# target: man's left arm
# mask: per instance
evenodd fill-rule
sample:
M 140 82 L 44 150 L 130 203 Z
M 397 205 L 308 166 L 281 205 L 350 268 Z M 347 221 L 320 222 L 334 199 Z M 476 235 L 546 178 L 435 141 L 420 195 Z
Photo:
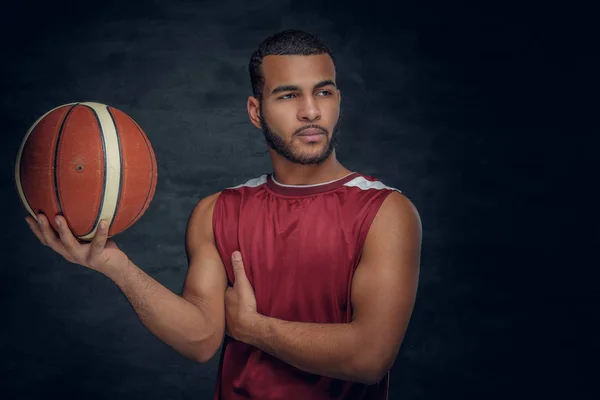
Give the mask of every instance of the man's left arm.
M 415 300 L 418 283 L 422 233 L 419 215 L 413 204 L 402 194 L 394 191 L 386 198 L 373 221 L 366 238 L 361 259 L 353 277 L 351 295 L 353 313 L 352 322 L 343 324 L 323 324 L 286 321 L 256 314 L 240 333 L 238 339 L 256 347 L 306 372 L 334 378 L 370 384 L 379 382 L 391 367 L 397 355 L 411 316 Z

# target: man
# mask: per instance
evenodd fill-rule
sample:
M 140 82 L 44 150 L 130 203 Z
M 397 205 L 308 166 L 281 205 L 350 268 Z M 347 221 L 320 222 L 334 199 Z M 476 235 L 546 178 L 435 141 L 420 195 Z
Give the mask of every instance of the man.
M 218 192 L 199 201 L 189 220 L 186 237 L 189 266 L 182 296 L 174 294 L 142 271 L 106 235 L 105 225 L 91 243 L 81 244 L 72 236 L 63 217 L 56 217 L 60 229 L 57 237 L 44 215 L 38 216 L 38 226 L 30 216 L 27 221 L 38 238 L 68 260 L 95 269 L 113 280 L 128 298 L 142 322 L 154 334 L 183 355 L 204 363 L 223 345 L 214 399 L 386 399 L 390 368 L 395 360 L 412 312 L 417 289 L 421 241 L 421 223 L 416 209 L 404 195 L 374 179 L 346 169 L 335 157 L 341 101 L 333 58 L 328 47 L 308 33 L 289 29 L 266 39 L 253 54 L 249 65 L 254 96 L 248 98 L 247 107 L 251 123 L 264 132 L 273 166 L 273 174 L 263 175 L 244 184 Z

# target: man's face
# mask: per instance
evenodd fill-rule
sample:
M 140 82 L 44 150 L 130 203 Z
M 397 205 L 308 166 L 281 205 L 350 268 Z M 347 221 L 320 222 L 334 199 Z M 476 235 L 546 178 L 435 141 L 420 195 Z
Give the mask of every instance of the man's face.
M 333 62 L 328 54 L 305 56 L 268 56 L 264 58 L 262 68 L 265 79 L 259 117 L 264 135 L 268 144 L 275 152 L 293 163 L 304 164 L 319 164 L 326 160 L 334 150 L 339 134 L 338 125 L 340 113 L 340 95 L 335 84 L 335 70 Z

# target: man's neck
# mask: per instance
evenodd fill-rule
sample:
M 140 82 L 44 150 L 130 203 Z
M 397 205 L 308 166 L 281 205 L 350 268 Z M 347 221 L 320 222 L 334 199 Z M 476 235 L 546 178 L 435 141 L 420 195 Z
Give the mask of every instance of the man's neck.
M 274 178 L 278 183 L 286 185 L 310 185 L 328 182 L 343 178 L 352 172 L 339 163 L 336 158 L 333 152 L 330 157 L 320 165 L 305 165 L 295 164 L 285 159 L 272 155 Z

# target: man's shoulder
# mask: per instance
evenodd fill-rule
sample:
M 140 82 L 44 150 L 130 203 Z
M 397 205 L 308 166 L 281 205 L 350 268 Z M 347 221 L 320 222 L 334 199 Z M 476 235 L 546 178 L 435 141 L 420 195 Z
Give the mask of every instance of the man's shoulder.
M 220 195 L 221 195 L 222 191 L 218 191 L 204 197 L 197 202 L 192 211 L 192 213 L 189 220 L 200 219 L 211 216 L 216 202 Z
M 344 185 L 351 189 L 358 203 L 372 210 L 382 218 L 386 218 L 393 220 L 411 215 L 418 218 L 418 211 L 413 203 L 402 190 L 392 183 L 391 184 L 374 176 L 362 174 L 358 173 L 356 177 Z
M 358 191 L 362 192 L 383 191 L 402 193 L 402 191 L 398 188 L 385 182 L 377 177 L 357 172 L 355 177 L 351 180 L 343 185 L 346 187 L 354 188 Z
M 204 197 L 197 202 L 196 208 L 205 209 L 211 213 L 218 201 L 229 201 L 238 197 L 241 192 L 247 189 L 253 189 L 258 188 L 267 182 L 267 173 L 253 178 L 243 180 L 243 183 L 233 185 L 225 187 L 218 191 Z

